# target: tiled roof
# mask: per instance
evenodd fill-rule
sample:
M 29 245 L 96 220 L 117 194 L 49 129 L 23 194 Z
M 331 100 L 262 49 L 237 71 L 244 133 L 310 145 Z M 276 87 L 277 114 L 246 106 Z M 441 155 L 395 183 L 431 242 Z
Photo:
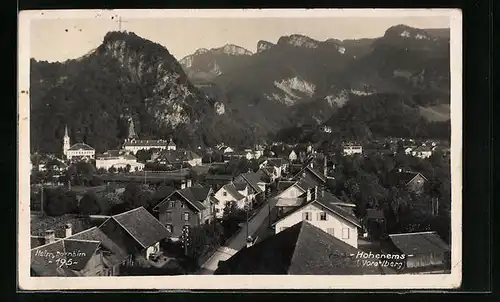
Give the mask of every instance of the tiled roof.
M 297 182 L 295 181 L 279 181 L 277 187 L 278 192 L 279 192 L 283 191 L 287 189 L 291 186 Z
M 37 276 L 77 276 L 82 274 L 79 271 L 83 270 L 100 245 L 100 241 L 95 241 L 68 239 L 60 239 L 52 243 L 39 246 L 31 250 L 31 270 L 35 272 Z M 52 258 L 47 256 L 48 252 L 60 259 L 64 259 L 67 265 L 61 265 L 61 263 Z M 75 256 L 66 253 L 74 253 L 72 252 L 79 253 Z M 73 258 L 71 262 L 68 261 L 69 258 Z
M 72 151 L 77 150 L 86 150 L 90 151 L 95 149 L 84 143 L 77 143 L 73 145 L 68 149 Z
M 322 182 L 325 183 L 326 181 L 326 179 L 324 175 L 315 169 L 310 167 L 311 166 L 306 166 L 302 168 L 300 172 L 299 172 L 292 178 L 297 179 L 298 179 L 302 177 L 304 172 L 306 172 L 306 175 L 308 174 L 307 171 L 308 172 L 313 175 L 317 178 Z
M 450 251 L 449 247 L 439 236 L 436 232 L 420 232 L 416 233 L 412 233 L 396 234 L 389 235 L 389 238 L 400 251 L 408 255 L 426 254 L 433 253 L 442 253 Z
M 258 183 L 261 182 L 259 175 L 253 172 L 246 172 L 248 173 L 243 173 L 238 176 L 241 176 L 250 186 L 251 187 L 256 191 L 256 194 L 263 192 L 261 188 L 259 187 Z
M 426 179 L 423 175 L 417 172 L 407 171 L 402 171 L 400 172 L 396 170 L 391 171 L 393 172 L 388 173 L 388 183 L 395 186 L 403 186 L 407 185 L 410 181 L 418 175 L 420 174 L 424 179 Z
M 378 267 L 359 266 L 355 257 L 359 250 L 305 221 L 302 221 L 248 248 L 243 249 L 221 264 L 214 274 L 219 275 L 227 274 L 296 275 L 350 275 L 373 274 L 387 274 L 396 272 L 389 269 Z
M 361 226 L 358 220 L 354 215 L 354 214 L 335 204 L 335 201 L 330 201 L 325 198 L 315 199 L 305 203 L 301 206 L 298 207 L 292 211 L 289 212 L 274 223 L 275 224 L 280 221 L 285 219 L 291 215 L 301 210 L 305 207 L 309 205 L 316 205 L 325 210 L 336 216 L 338 216 L 358 227 L 362 227 Z
M 230 183 L 223 186 L 223 190 L 224 189 L 230 194 L 237 200 L 241 200 L 245 198 L 244 196 L 239 193 L 234 184 Z
M 62 238 L 65 237 L 65 225 L 69 223 L 72 225 L 72 229 L 73 233 L 77 233 L 93 227 L 94 225 L 90 219 L 85 217 L 78 217 L 74 215 L 68 214 L 60 216 L 41 216 L 33 214 L 31 215 L 30 232 L 31 236 L 44 236 L 44 232 L 47 230 L 54 230 L 56 237 Z
M 175 191 L 174 194 L 176 193 L 182 197 L 196 209 L 197 211 L 201 211 L 205 209 L 205 207 L 200 201 L 197 196 L 193 193 L 192 188 L 186 188 L 184 189 Z
M 120 226 L 128 232 L 143 248 L 147 248 L 156 243 L 169 236 L 169 232 L 155 217 L 142 207 L 137 208 L 111 217 L 118 222 Z
M 97 227 L 94 227 L 85 231 L 75 234 L 69 238 L 73 239 L 84 240 L 88 240 L 99 241 L 103 249 L 110 252 L 110 254 L 104 254 L 104 258 L 106 258 L 106 265 L 112 266 L 121 262 L 128 256 L 128 253 L 121 247 L 117 244 Z
M 247 183 L 243 182 L 235 182 L 237 183 L 233 183 L 233 186 L 237 189 L 235 190 L 241 191 L 245 190 L 247 187 Z
M 123 144 L 124 148 L 126 146 L 143 146 L 147 147 L 156 146 L 161 147 L 166 146 L 168 145 L 168 141 L 164 140 L 130 140 L 132 141 L 127 141 Z
M 268 158 L 267 161 L 267 165 L 272 166 L 279 167 L 283 166 L 286 162 L 281 158 Z
M 188 150 L 161 150 L 156 158 L 157 161 L 166 161 L 171 164 L 185 162 L 201 158 L 200 156 L 193 152 Z

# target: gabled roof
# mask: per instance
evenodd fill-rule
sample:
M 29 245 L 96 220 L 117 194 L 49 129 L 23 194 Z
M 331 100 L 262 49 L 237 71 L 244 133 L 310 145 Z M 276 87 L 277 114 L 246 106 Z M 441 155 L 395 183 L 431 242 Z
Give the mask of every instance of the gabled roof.
M 237 191 L 242 191 L 246 189 L 248 185 L 247 183 L 243 182 L 235 182 L 237 183 L 233 183 L 234 189 L 235 187 Z
M 221 263 L 215 273 L 217 275 L 229 274 L 242 275 L 250 274 L 273 275 L 349 275 L 374 274 L 388 274 L 396 272 L 379 266 L 375 267 L 359 266 L 355 257 L 359 250 L 305 221 L 302 221 L 248 248 L 244 248 L 227 260 Z
M 171 164 L 190 161 L 194 159 L 200 159 L 201 157 L 197 154 L 191 151 L 187 150 L 161 150 L 156 158 L 157 161 L 166 161 Z
M 172 195 L 177 194 L 180 196 L 197 211 L 201 211 L 206 208 L 201 201 L 205 200 L 209 195 L 211 188 L 207 188 L 203 187 L 202 188 L 194 187 L 190 187 L 183 189 L 174 191 L 167 197 L 162 201 L 155 206 L 153 210 L 157 210 L 159 206 L 165 202 L 169 201 Z
M 143 248 L 147 248 L 162 240 L 170 235 L 168 230 L 151 214 L 143 207 L 138 207 L 138 208 L 122 213 L 115 215 L 110 218 L 114 220 L 133 237 L 136 242 L 140 244 Z
M 272 166 L 278 167 L 282 167 L 287 162 L 282 158 L 268 158 L 267 161 L 267 165 Z
M 431 231 L 429 232 L 406 233 L 400 234 L 393 234 L 389 235 L 390 239 L 399 250 L 407 255 L 427 254 L 432 253 L 442 253 L 449 252 L 450 248 L 439 236 L 435 231 Z
M 274 225 L 290 216 L 291 215 L 304 209 L 306 206 L 313 205 L 317 206 L 335 216 L 337 216 L 359 228 L 362 228 L 357 218 L 351 213 L 340 207 L 333 202 L 329 202 L 325 200 L 320 201 L 316 199 L 313 200 L 305 203 L 292 211 L 286 213 L 286 215 L 282 217 L 273 224 Z
M 77 143 L 73 145 L 69 148 L 70 151 L 79 150 L 86 150 L 90 151 L 95 149 L 84 143 Z
M 244 196 L 240 194 L 235 186 L 235 184 L 231 183 L 225 185 L 220 189 L 223 189 L 229 193 L 229 194 L 235 198 L 235 200 L 241 200 L 245 198 Z
M 256 194 L 261 193 L 263 192 L 259 185 L 258 185 L 261 180 L 259 176 L 255 173 L 251 172 L 246 172 L 248 173 L 243 173 L 238 176 L 240 176 L 245 180 L 254 191 L 256 191 Z
M 38 276 L 77 276 L 82 275 L 81 271 L 85 268 L 88 262 L 95 253 L 100 244 L 100 241 L 80 240 L 66 238 L 57 240 L 55 242 L 39 246 L 31 250 L 31 270 L 35 272 Z M 57 255 L 57 258 L 65 260 L 67 265 L 61 266 L 61 262 L 56 262 L 53 258 L 46 255 L 50 253 L 53 255 Z M 76 257 L 70 256 L 72 255 L 67 253 L 74 253 L 78 253 Z M 68 261 L 69 258 L 73 258 L 71 262 Z
M 292 178 L 297 179 L 301 177 L 302 177 L 303 172 L 309 172 L 318 178 L 321 182 L 325 183 L 326 181 L 326 177 L 321 173 L 308 165 L 304 167 Z
M 91 240 L 100 242 L 102 248 L 109 252 L 109 254 L 104 254 L 104 258 L 106 258 L 106 263 L 111 266 L 119 263 L 126 259 L 128 253 L 121 247 L 117 244 L 97 227 L 93 227 L 93 228 L 86 230 L 69 237 L 70 239 L 85 240 Z
M 398 186 L 399 185 L 406 185 L 411 182 L 414 178 L 420 175 L 424 180 L 428 180 L 425 176 L 418 172 L 407 171 L 403 171 L 399 172 L 397 169 L 394 170 L 388 174 L 388 183 L 392 185 Z
M 296 183 L 296 181 L 279 181 L 277 187 L 278 192 L 279 192 L 283 191 L 287 189 Z

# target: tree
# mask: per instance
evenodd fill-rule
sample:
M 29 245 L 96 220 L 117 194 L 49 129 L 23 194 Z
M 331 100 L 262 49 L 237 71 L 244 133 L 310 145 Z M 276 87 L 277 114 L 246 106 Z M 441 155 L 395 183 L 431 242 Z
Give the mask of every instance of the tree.
M 60 188 L 48 189 L 44 189 L 44 211 L 47 215 L 52 216 L 60 216 L 69 213 L 74 213 L 77 209 L 77 204 L 76 195 L 72 192 L 67 191 L 59 187 Z
M 117 170 L 114 166 L 110 166 L 112 167 L 108 168 L 108 172 L 113 174 L 114 173 L 118 172 L 117 171 Z
M 148 208 L 148 206 L 151 202 L 154 193 L 147 185 L 131 184 L 127 184 L 127 185 L 122 195 L 123 202 L 127 207 L 131 209 L 143 206 L 144 207 Z
M 99 203 L 97 195 L 93 192 L 90 191 L 85 193 L 80 201 L 79 206 L 79 211 L 81 214 L 88 215 L 96 215 L 101 213 L 101 208 L 99 205 Z

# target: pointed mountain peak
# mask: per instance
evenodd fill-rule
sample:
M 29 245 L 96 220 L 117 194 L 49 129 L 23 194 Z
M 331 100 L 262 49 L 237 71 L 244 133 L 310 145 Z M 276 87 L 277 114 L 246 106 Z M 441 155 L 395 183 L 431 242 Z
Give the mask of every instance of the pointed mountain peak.
M 301 34 L 292 34 L 292 35 L 280 37 L 277 44 L 280 45 L 287 44 L 298 47 L 315 48 L 319 46 L 320 42 L 309 37 Z
M 222 53 L 230 55 L 252 55 L 253 53 L 246 49 L 240 46 L 232 44 L 227 44 L 219 48 L 214 48 L 210 50 L 213 52 L 218 53 Z
M 386 30 L 384 37 L 387 38 L 391 37 L 398 38 L 409 39 L 413 38 L 414 39 L 418 39 L 422 40 L 423 39 L 427 40 L 430 39 L 428 35 L 425 31 L 425 30 L 420 29 L 411 27 L 406 25 L 401 24 L 399 25 L 393 26 Z
M 257 44 L 257 53 L 259 53 L 263 51 L 267 50 L 276 45 L 272 43 L 264 40 L 260 40 Z

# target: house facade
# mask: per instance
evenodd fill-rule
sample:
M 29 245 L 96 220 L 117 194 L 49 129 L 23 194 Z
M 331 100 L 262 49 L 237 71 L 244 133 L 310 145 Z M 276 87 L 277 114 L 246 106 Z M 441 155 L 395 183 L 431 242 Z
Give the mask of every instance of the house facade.
M 361 154 L 363 153 L 363 149 L 361 145 L 357 144 L 345 144 L 343 145 L 342 146 L 342 151 L 344 156 L 348 156 L 356 154 Z
M 216 204 L 214 205 L 216 218 L 221 219 L 223 216 L 224 209 L 228 202 L 234 202 L 239 209 L 244 209 L 247 204 L 248 206 L 248 188 L 245 184 L 244 188 L 239 188 L 243 190 L 238 190 L 237 186 L 232 182 L 223 186 L 215 193 L 214 197 L 216 200 Z
M 123 155 L 112 156 L 104 155 L 96 157 L 96 169 L 103 169 L 107 170 L 112 167 L 117 168 L 115 169 L 121 168 L 125 168 L 130 165 L 130 171 L 143 171 L 145 164 L 137 161 L 136 157 L 130 154 L 121 154 Z
M 123 149 L 134 154 L 135 154 L 140 150 L 160 149 L 161 150 L 167 149 L 167 147 L 169 143 L 169 141 L 165 140 L 144 140 L 128 139 L 124 142 L 123 147 Z
M 175 191 L 153 208 L 160 222 L 169 230 L 171 239 L 175 240 L 179 239 L 182 234 L 184 227 L 194 227 L 209 223 L 215 218 L 215 209 L 211 197 L 213 190 L 210 188 L 199 188 L 191 187 Z
M 298 156 L 294 150 L 293 150 L 290 152 L 288 157 L 291 162 L 293 162 L 297 160 L 298 158 Z
M 413 156 L 424 159 L 428 158 L 432 155 L 433 147 L 429 146 L 420 146 L 411 151 L 412 156 Z
M 318 202 L 313 201 L 287 214 L 275 223 L 275 230 L 276 234 L 304 220 L 333 236 L 356 248 L 358 245 L 358 229 L 362 226 L 353 219 L 349 217 L 347 218 L 338 211 L 330 206 L 324 205 Z

